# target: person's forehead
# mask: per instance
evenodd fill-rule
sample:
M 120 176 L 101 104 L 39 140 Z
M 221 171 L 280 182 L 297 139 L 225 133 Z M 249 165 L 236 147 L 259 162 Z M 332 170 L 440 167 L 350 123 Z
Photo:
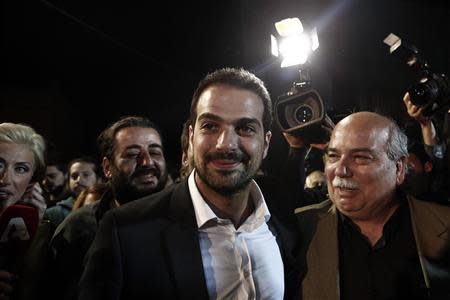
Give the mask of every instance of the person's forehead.
M 264 107 L 262 99 L 252 91 L 229 85 L 221 84 L 218 84 L 207 87 L 200 96 L 197 105 L 197 118 L 201 116 L 204 113 L 209 113 L 211 112 L 225 116 L 234 116 L 249 117 L 261 119 L 264 111 Z
M 122 148 L 127 147 L 134 144 L 138 145 L 143 144 L 145 145 L 154 144 L 161 146 L 161 138 L 157 131 L 153 128 L 143 127 L 127 127 L 123 128 L 116 133 L 115 140 L 115 144 L 116 148 Z
M 33 163 L 34 161 L 34 157 L 33 153 L 30 148 L 26 145 L 13 143 L 0 143 L 0 157 L 3 159 L 12 163 L 20 162 Z
M 374 150 L 384 148 L 386 144 L 388 137 L 389 132 L 387 128 L 376 126 L 370 126 L 368 123 L 368 126 L 361 127 L 359 126 L 337 126 L 334 131 L 330 139 L 329 148 L 339 148 L 352 150 L 353 149 L 370 149 Z
M 94 164 L 90 162 L 86 162 L 82 161 L 81 162 L 77 162 L 71 165 L 70 169 L 70 173 L 86 171 L 93 171 L 94 169 Z
M 57 167 L 52 165 L 53 166 L 47 166 L 46 169 L 46 173 L 62 173 Z

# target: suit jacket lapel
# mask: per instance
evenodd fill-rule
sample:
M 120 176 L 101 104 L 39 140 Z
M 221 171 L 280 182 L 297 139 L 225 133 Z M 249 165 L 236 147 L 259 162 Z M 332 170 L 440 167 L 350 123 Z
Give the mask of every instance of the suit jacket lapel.
M 169 217 L 174 221 L 167 229 L 164 234 L 165 244 L 169 258 L 171 262 L 172 272 L 178 292 L 179 299 L 209 299 L 204 273 L 200 247 L 199 244 L 198 233 L 194 210 L 187 185 L 187 182 L 183 182 L 175 188 L 169 203 Z
M 425 202 L 408 198 L 412 227 L 415 239 L 424 279 L 427 287 L 432 288 L 440 282 L 448 282 L 450 279 L 449 265 L 441 265 L 444 256 L 450 255 L 448 247 L 449 239 L 449 231 L 445 220 L 441 220 L 436 213 L 432 212 L 432 208 Z
M 304 299 L 339 299 L 339 267 L 338 232 L 337 215 L 327 212 L 323 212 L 319 217 L 311 242 L 306 254 L 307 272 L 303 282 L 303 291 Z

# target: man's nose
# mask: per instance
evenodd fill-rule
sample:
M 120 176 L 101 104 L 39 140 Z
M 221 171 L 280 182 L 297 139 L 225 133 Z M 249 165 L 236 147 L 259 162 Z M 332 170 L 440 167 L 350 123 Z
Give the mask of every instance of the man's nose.
M 224 152 L 232 151 L 236 149 L 238 144 L 238 138 L 239 138 L 237 134 L 234 130 L 228 129 L 224 129 L 220 134 L 217 140 L 216 146 L 216 150 Z
M 154 161 L 149 153 L 145 151 L 142 152 L 140 156 L 139 163 L 142 166 L 152 166 L 154 165 Z
M 335 175 L 341 177 L 350 177 L 351 175 L 351 170 L 348 163 L 345 158 L 341 158 L 341 159 L 336 165 L 335 171 Z

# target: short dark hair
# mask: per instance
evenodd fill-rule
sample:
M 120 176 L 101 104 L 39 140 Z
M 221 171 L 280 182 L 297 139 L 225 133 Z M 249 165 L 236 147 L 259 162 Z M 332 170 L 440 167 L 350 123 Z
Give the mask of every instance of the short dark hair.
M 55 167 L 61 172 L 65 174 L 67 171 L 67 164 L 61 159 L 50 154 L 49 154 L 47 162 L 46 167 L 54 166 Z
M 269 130 L 272 122 L 272 101 L 263 81 L 250 72 L 241 68 L 223 68 L 207 75 L 200 81 L 196 90 L 193 95 L 190 111 L 190 120 L 193 127 L 195 125 L 197 116 L 197 105 L 201 94 L 209 87 L 213 85 L 222 84 L 228 85 L 253 92 L 261 98 L 264 107 L 263 118 L 263 127 L 266 132 Z
M 84 157 L 80 157 L 73 159 L 68 163 L 67 168 L 67 173 L 70 177 L 70 170 L 73 164 L 78 163 L 89 163 L 93 165 L 94 166 L 93 170 L 96 174 L 97 177 L 99 177 L 99 170 L 98 165 L 96 161 L 93 157 L 89 156 L 82 156 Z
M 115 136 L 120 130 L 124 128 L 133 127 L 152 128 L 157 132 L 162 142 L 162 136 L 160 131 L 153 122 L 148 119 L 144 117 L 136 116 L 126 116 L 121 118 L 101 132 L 97 139 L 97 142 L 101 156 L 111 160 L 115 147 Z

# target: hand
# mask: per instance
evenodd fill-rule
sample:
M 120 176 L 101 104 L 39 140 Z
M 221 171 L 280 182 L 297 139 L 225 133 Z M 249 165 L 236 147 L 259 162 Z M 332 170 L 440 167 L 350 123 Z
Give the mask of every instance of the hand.
M 2 270 L 0 270 L 0 300 L 8 300 L 10 299 L 10 295 L 13 290 L 13 288 L 12 284 L 15 279 L 17 279 L 15 275 L 9 272 Z
M 293 135 L 285 132 L 282 133 L 288 143 L 291 148 L 298 148 L 296 149 L 302 148 L 306 145 L 305 144 L 302 138 L 298 136 Z
M 315 148 L 323 151 L 327 148 L 328 144 L 329 143 L 319 144 L 313 144 L 313 143 L 309 145 L 313 148 Z
M 39 213 L 39 217 L 41 221 L 42 219 L 45 211 L 47 207 L 47 205 L 45 199 L 43 195 L 43 191 L 39 183 L 31 183 L 27 188 L 21 201 L 20 202 L 24 204 L 30 205 L 38 209 Z
M 408 92 L 404 95 L 403 100 L 407 109 L 409 116 L 413 118 L 422 125 L 424 125 L 429 122 L 431 122 L 428 118 L 423 115 L 423 108 L 421 108 L 413 104 L 411 100 Z

